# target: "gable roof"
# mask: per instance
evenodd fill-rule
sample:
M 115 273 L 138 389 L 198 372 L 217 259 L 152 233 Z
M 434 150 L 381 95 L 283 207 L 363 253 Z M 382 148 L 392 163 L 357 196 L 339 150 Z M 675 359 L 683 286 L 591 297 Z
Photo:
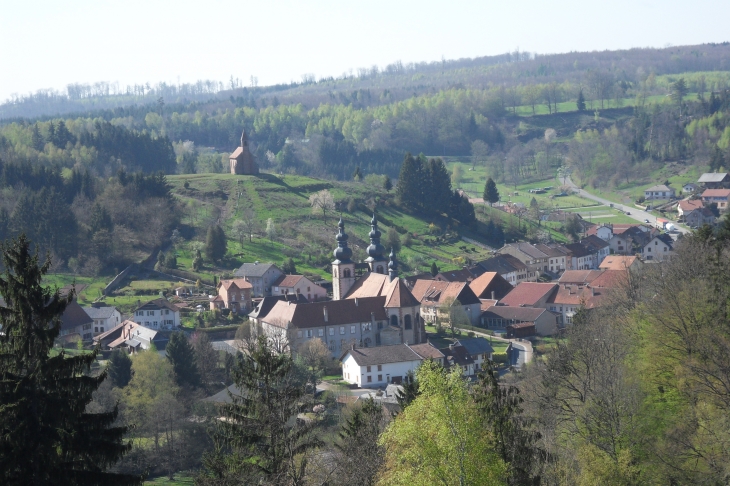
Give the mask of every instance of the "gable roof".
M 147 310 L 168 309 L 174 312 L 179 312 L 179 308 L 171 303 L 165 298 L 159 298 L 147 302 L 136 308 L 135 311 L 142 310 Z
M 75 300 L 69 302 L 60 318 L 61 322 L 61 330 L 70 330 L 85 324 L 93 324 L 93 320 Z
M 548 256 L 538 248 L 530 243 L 524 242 L 518 242 L 514 243 L 507 244 L 499 251 L 502 251 L 506 248 L 513 248 L 522 253 L 526 255 L 532 259 L 540 258 L 544 258 Z
M 527 269 L 526 265 L 514 256 L 507 254 L 502 254 L 477 263 L 484 271 L 491 272 L 496 272 L 502 275 Z
M 501 303 L 508 306 L 533 306 L 541 300 L 547 298 L 554 292 L 558 285 L 554 283 L 521 282 L 506 296 L 501 301 Z
M 659 185 L 656 185 L 645 189 L 645 192 L 669 192 L 673 190 L 667 186 L 663 184 Z
M 429 343 L 423 343 L 421 344 L 412 344 L 408 345 L 413 351 L 424 359 L 440 359 L 444 357 L 443 353 L 440 352 L 436 347 Z
M 558 290 L 548 301 L 548 303 L 563 305 L 571 305 L 578 306 L 582 305 L 588 309 L 596 307 L 600 304 L 601 300 L 606 296 L 608 289 L 604 288 L 598 288 L 594 286 L 560 285 Z
M 386 298 L 385 305 L 386 308 L 391 308 L 412 307 L 419 306 L 419 301 L 414 297 L 412 293 L 407 287 L 404 281 L 399 278 L 395 278 L 386 285 L 384 287 L 383 292 Z
M 255 318 L 264 319 L 277 302 L 281 301 L 288 302 L 307 303 L 308 301 L 302 294 L 291 294 L 272 296 L 267 296 L 263 298 L 257 303 L 255 304 L 253 310 L 247 315 L 251 318 Z
M 606 241 L 602 239 L 595 235 L 590 235 L 583 239 L 579 242 L 587 248 L 592 249 L 597 251 L 604 248 L 608 247 L 610 245 Z
M 435 280 L 440 280 L 448 282 L 468 282 L 474 279 L 474 274 L 470 270 L 466 269 L 460 269 L 462 270 L 457 270 L 442 272 L 436 275 Z
M 629 269 L 609 269 L 603 271 L 599 276 L 590 283 L 591 286 L 597 288 L 619 288 L 627 284 L 629 279 Z
M 228 291 L 232 285 L 242 290 L 247 288 L 251 290 L 252 286 L 249 282 L 242 278 L 238 278 L 236 279 L 227 279 L 219 281 L 219 287 L 223 287 Z
M 91 319 L 107 319 L 113 316 L 114 312 L 117 311 L 116 307 L 110 306 L 103 306 L 99 307 L 92 306 L 82 308 Z
M 572 243 L 564 245 L 571 253 L 573 257 L 579 258 L 588 256 L 592 255 L 591 249 L 581 243 Z
M 140 338 L 147 341 L 152 342 L 158 334 L 158 331 L 150 329 L 140 324 L 130 320 L 124 320 L 119 326 L 98 336 L 93 339 L 100 341 L 108 336 L 119 335 L 106 346 L 112 348 L 118 346 L 128 341 L 135 340 L 135 338 Z
M 411 292 L 403 280 L 399 278 L 392 280 L 386 275 L 373 272 L 370 272 L 356 281 L 345 297 L 345 300 L 359 298 L 366 298 L 378 296 L 386 297 L 385 307 L 412 307 L 420 305 L 418 300 L 414 298 Z
M 638 258 L 634 256 L 608 255 L 599 265 L 599 269 L 614 270 L 624 270 L 629 268 L 636 262 Z
M 447 364 L 451 366 L 457 365 L 458 366 L 463 366 L 473 364 L 475 360 L 473 360 L 464 346 L 457 345 L 453 345 L 439 350 L 444 354 Z
M 463 305 L 467 305 L 479 303 L 479 300 L 466 282 L 451 282 L 424 280 L 418 280 L 414 285 L 412 292 L 413 297 L 422 304 L 428 303 L 438 305 L 442 304 L 451 298 L 458 300 Z
M 689 212 L 695 209 L 705 207 L 701 199 L 689 200 L 691 199 L 683 199 L 678 202 L 678 208 L 685 212 Z
M 272 263 L 244 263 L 233 273 L 237 277 L 261 277 L 266 274 L 267 271 L 273 268 L 277 270 L 281 273 L 283 273 L 277 266 Z
M 281 275 L 271 286 L 286 287 L 294 287 L 299 281 L 305 277 L 301 275 Z
M 345 299 L 379 296 L 388 278 L 386 275 L 374 272 L 369 272 L 361 278 L 357 279 L 346 295 Z
M 542 308 L 510 306 L 501 306 L 492 306 L 482 313 L 481 317 L 487 319 L 493 319 L 497 318 L 517 322 L 533 322 L 539 318 L 544 313 L 549 311 Z
M 513 286 L 508 282 L 497 272 L 486 272 L 468 284 L 478 298 L 491 298 L 491 293 L 494 292 L 494 297 L 497 299 L 501 299 L 513 289 Z
M 723 182 L 727 180 L 729 173 L 703 173 L 698 180 L 699 183 L 718 182 Z
M 730 197 L 730 189 L 706 189 L 701 196 L 702 198 L 709 197 L 718 197 L 725 198 Z
M 295 303 L 283 301 L 277 301 L 265 317 L 260 319 L 271 325 L 285 329 L 294 328 L 298 329 L 353 324 L 375 321 L 387 321 L 388 316 L 385 310 L 385 297 L 378 296 L 309 303 Z
M 583 284 L 592 282 L 596 278 L 602 273 L 600 270 L 566 270 L 559 278 L 558 282 L 562 284 L 566 283 L 569 284 L 573 283 L 578 284 Z
M 359 366 L 363 366 L 415 361 L 423 361 L 424 358 L 418 354 L 406 344 L 393 345 L 363 348 L 350 349 L 344 352 L 340 358 L 340 361 L 344 361 L 349 353 Z
M 455 344 L 463 346 L 467 351 L 469 355 L 474 356 L 480 354 L 489 353 L 493 353 L 494 350 L 489 342 L 485 338 L 481 337 L 462 339 L 457 340 Z

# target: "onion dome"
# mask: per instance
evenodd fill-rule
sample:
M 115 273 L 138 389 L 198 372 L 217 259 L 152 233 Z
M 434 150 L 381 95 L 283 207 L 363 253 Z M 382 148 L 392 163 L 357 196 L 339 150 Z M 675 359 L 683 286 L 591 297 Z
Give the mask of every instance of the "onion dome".
M 381 233 L 378 229 L 377 222 L 375 215 L 374 214 L 371 223 L 371 231 L 369 235 L 371 243 L 367 248 L 367 252 L 371 260 L 382 260 L 385 249 L 380 242 Z
M 398 271 L 398 266 L 396 257 L 395 252 L 392 247 L 389 257 L 390 260 L 388 264 L 388 269 L 389 276 L 391 281 L 397 277 Z
M 348 246 L 347 241 L 349 237 L 345 232 L 345 226 L 341 217 L 338 224 L 339 230 L 338 234 L 336 235 L 336 239 L 338 243 L 338 247 L 334 251 L 334 256 L 337 260 L 342 261 L 349 261 L 352 256 L 352 250 Z

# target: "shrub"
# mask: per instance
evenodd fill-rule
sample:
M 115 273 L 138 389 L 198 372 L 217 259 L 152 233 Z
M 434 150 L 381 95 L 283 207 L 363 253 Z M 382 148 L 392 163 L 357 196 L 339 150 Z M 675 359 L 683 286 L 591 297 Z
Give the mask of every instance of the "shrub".
M 506 353 L 494 353 L 492 357 L 492 359 L 495 363 L 500 364 L 505 364 L 508 362 L 507 355 Z

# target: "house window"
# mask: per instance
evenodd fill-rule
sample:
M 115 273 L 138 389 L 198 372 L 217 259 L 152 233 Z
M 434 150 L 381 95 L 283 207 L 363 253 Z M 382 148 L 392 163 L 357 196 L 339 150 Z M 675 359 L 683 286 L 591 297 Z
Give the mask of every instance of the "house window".
M 329 334 L 330 336 L 334 336 L 335 331 L 334 328 L 329 328 Z
M 356 325 L 351 325 L 351 334 L 355 334 L 356 332 Z
M 310 286 L 308 286 L 307 289 L 308 292 L 310 292 Z
M 169 312 L 169 310 L 165 310 L 165 315 L 169 315 L 170 310 Z
M 351 273 L 349 269 L 344 269 L 344 270 L 343 274 L 345 278 L 349 278 L 351 275 Z
M 302 331 L 300 330 L 298 331 L 297 332 L 297 337 L 300 338 L 302 337 Z
M 383 329 L 383 324 L 382 322 L 378 322 L 377 325 L 377 329 L 379 330 Z
M 98 333 L 99 332 L 99 328 L 97 327 L 93 328 L 95 329 L 95 333 Z
M 370 383 L 372 382 L 372 376 L 368 375 L 367 378 L 367 382 Z
M 371 366 L 367 366 L 366 369 L 366 370 L 369 374 L 371 371 Z
M 340 335 L 344 335 L 345 333 L 345 328 L 346 327 L 342 326 L 340 328 Z
M 363 332 L 372 330 L 371 329 L 371 323 L 363 323 L 362 326 L 362 330 Z
M 410 314 L 407 314 L 404 318 L 404 327 L 407 331 L 408 330 L 412 329 L 412 325 L 411 318 Z
M 306 332 L 306 336 L 307 338 L 311 338 L 313 334 L 312 330 L 307 330 Z
M 382 365 L 377 365 L 377 371 L 382 371 Z
M 378 375 L 378 382 L 382 382 L 382 375 Z
M 319 329 L 318 332 L 318 336 L 321 337 L 324 335 L 324 329 Z

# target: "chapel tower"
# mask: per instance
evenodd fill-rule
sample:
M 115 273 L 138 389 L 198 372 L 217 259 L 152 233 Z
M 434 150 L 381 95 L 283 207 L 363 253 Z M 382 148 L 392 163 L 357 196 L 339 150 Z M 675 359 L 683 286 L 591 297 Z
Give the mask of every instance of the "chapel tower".
M 334 250 L 334 255 L 335 259 L 332 263 L 333 285 L 333 300 L 342 300 L 355 282 L 355 264 L 351 259 L 352 255 L 352 251 L 348 246 L 347 241 L 349 237 L 345 232 L 345 226 L 341 217 L 338 224 L 339 230 L 336 239 L 338 243 L 338 247 Z

